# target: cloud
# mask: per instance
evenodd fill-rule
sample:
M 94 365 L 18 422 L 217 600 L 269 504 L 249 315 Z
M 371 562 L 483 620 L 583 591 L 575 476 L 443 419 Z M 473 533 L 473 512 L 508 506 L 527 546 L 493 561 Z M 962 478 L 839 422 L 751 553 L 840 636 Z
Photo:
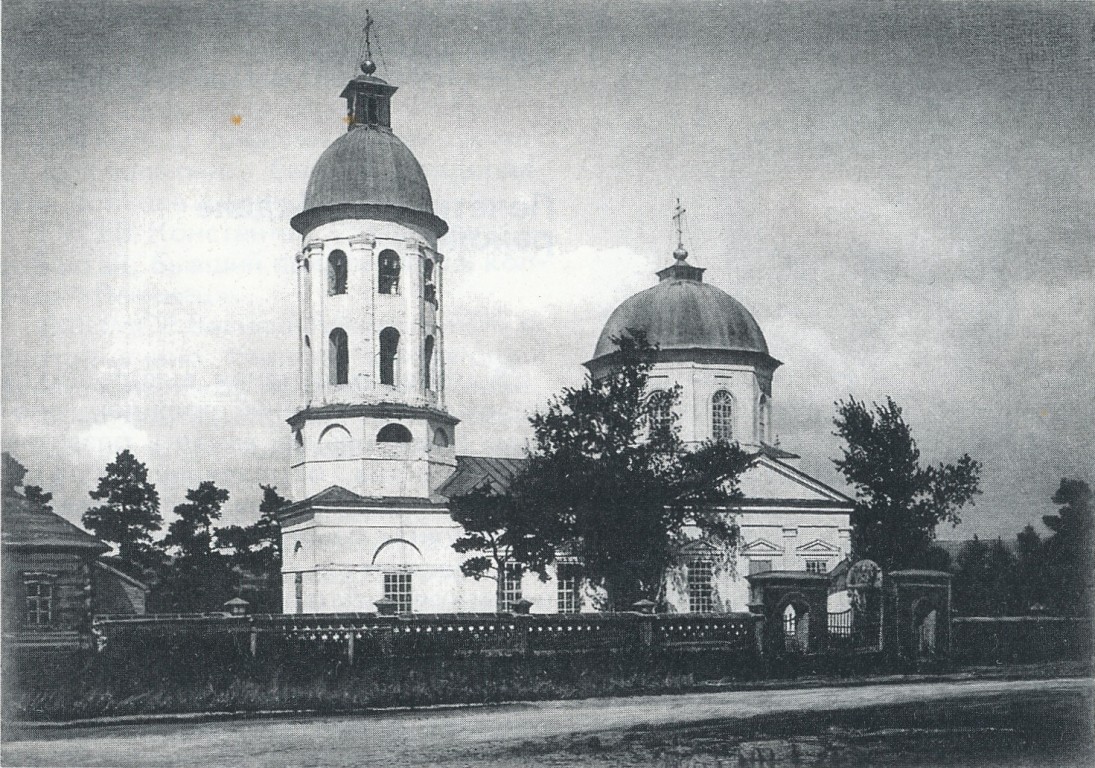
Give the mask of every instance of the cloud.
M 79 432 L 76 437 L 79 444 L 91 457 L 113 457 L 116 453 L 128 448 L 142 448 L 149 444 L 149 434 L 124 419 L 117 418 L 96 424 Z

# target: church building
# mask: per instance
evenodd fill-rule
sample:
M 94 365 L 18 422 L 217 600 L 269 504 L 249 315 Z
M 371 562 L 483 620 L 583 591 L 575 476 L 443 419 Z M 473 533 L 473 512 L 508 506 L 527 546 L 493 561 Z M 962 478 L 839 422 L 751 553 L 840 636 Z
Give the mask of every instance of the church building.
M 392 130 L 394 87 L 375 75 L 375 65 L 367 60 L 343 91 L 349 127 L 319 158 L 309 178 L 303 210 L 290 221 L 303 240 L 296 258 L 299 365 L 299 409 L 291 418 L 291 504 L 280 515 L 283 539 L 283 610 L 287 613 L 369 612 L 382 599 L 401 613 L 494 612 L 528 599 L 537 614 L 594 610 L 577 563 L 560 562 L 546 584 L 534 575 L 509 574 L 500 606 L 493 581 L 464 578 L 453 544 L 463 531 L 449 516 L 447 500 L 487 482 L 502 490 L 523 464 L 521 459 L 457 455 L 457 420 L 446 406 L 444 258 L 437 246 L 449 227 L 434 211 L 428 182 L 419 162 Z M 651 391 L 681 387 L 675 420 L 687 445 L 714 439 L 735 440 L 755 456 L 739 482 L 745 498 L 730 509 L 741 529 L 741 547 L 733 566 L 698 543 L 677 578 L 667 578 L 669 609 L 679 612 L 747 611 L 747 574 L 765 570 L 830 571 L 849 554 L 851 498 L 798 470 L 796 456 L 773 445 L 774 373 L 781 363 L 771 355 L 760 326 L 741 303 L 703 279 L 703 269 L 688 263 L 688 252 L 679 245 L 672 263 L 657 274 L 658 283 L 624 301 L 608 319 L 586 368 L 597 377 L 614 365 L 614 338 L 627 329 L 643 330 L 659 350 L 650 378 Z

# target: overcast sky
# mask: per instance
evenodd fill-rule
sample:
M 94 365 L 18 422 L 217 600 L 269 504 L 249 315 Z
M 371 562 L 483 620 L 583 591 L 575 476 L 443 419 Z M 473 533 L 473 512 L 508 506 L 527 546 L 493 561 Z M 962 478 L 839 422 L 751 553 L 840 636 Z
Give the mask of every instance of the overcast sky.
M 1048 500 L 1062 476 L 1095 478 L 1095 4 L 872 4 L 840 5 L 675 3 L 408 4 L 370 0 L 380 38 L 380 75 L 397 86 L 392 126 L 425 167 L 438 214 L 446 219 L 446 380 L 461 453 L 519 456 L 529 435 L 527 416 L 562 386 L 579 383 L 604 321 L 619 302 L 652 284 L 676 244 L 669 219 L 677 196 L 687 208 L 687 246 L 708 279 L 750 308 L 783 366 L 775 375 L 775 425 L 783 446 L 802 454 L 802 468 L 834 484 L 833 401 L 850 394 L 869 401 L 892 395 L 903 407 L 927 462 L 952 461 L 966 451 L 984 463 L 981 498 L 944 537 L 1011 535 L 1054 508 Z M 345 130 L 340 89 L 354 73 L 365 2 L 80 2 L 8 0 L 3 18 L 3 445 L 30 468 L 27 480 L 54 492 L 57 511 L 77 521 L 105 464 L 126 446 L 148 465 L 167 514 L 189 488 L 208 478 L 232 491 L 226 521 L 254 519 L 261 481 L 288 489 L 289 417 L 297 406 L 293 257 L 301 243 L 287 222 L 300 208 L 309 171 L 323 149 Z

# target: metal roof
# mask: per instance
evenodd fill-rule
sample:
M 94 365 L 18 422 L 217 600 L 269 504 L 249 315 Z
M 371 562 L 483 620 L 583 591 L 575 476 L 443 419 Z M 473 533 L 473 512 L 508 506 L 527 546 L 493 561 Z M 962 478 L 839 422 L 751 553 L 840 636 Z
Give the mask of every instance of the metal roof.
M 508 490 L 511 480 L 525 465 L 526 459 L 498 457 L 466 456 L 457 455 L 457 469 L 437 490 L 437 494 L 450 498 L 466 494 L 488 482 L 497 491 L 503 492 Z
M 715 286 L 691 279 L 669 279 L 630 297 L 617 307 L 606 323 L 595 348 L 594 359 L 614 353 L 617 348 L 612 339 L 629 330 L 643 330 L 649 342 L 661 351 L 684 350 L 712 350 L 768 354 L 768 346 L 759 325 L 748 310 L 735 299 Z

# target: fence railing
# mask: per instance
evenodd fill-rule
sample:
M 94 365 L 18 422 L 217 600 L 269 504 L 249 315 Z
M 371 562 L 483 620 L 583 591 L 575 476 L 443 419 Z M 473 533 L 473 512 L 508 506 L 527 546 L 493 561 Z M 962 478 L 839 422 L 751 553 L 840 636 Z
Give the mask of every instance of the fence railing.
M 636 649 L 644 647 L 716 647 L 729 650 L 757 650 L 756 616 L 752 614 L 543 614 L 521 615 L 495 614 L 417 614 L 402 616 L 346 614 L 256 615 L 249 616 L 201 615 L 97 617 L 92 628 L 101 649 L 113 641 L 128 641 L 179 633 L 250 636 L 252 654 L 270 636 L 306 644 L 334 644 L 344 646 L 350 657 L 356 655 L 428 656 L 479 653 L 525 653 L 606 649 Z

